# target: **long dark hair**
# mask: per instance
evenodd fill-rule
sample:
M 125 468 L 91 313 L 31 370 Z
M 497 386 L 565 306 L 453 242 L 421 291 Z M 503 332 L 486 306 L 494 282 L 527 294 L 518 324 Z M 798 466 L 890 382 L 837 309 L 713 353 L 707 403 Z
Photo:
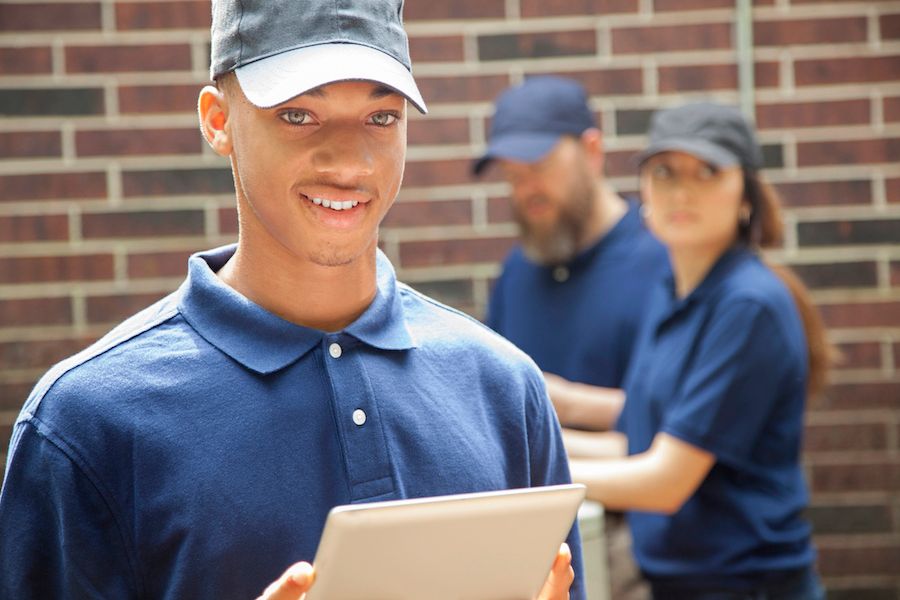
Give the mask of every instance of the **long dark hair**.
M 807 391 L 810 398 L 814 397 L 823 390 L 826 384 L 828 368 L 838 359 L 839 354 L 832 344 L 828 341 L 824 324 L 807 288 L 793 270 L 784 265 L 774 264 L 767 260 L 766 265 L 783 281 L 790 292 L 799 312 L 805 331 L 808 353 L 808 376 Z M 744 174 L 744 197 L 750 206 L 750 217 L 739 224 L 738 239 L 753 249 L 762 249 L 780 245 L 783 239 L 783 223 L 781 217 L 781 203 L 776 190 L 756 173 L 745 169 Z

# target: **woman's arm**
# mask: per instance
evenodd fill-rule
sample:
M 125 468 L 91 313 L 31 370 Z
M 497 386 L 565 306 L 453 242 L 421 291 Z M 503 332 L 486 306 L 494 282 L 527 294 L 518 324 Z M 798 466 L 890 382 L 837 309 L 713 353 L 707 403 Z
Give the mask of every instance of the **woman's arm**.
M 622 389 L 600 387 L 567 380 L 557 375 L 545 372 L 544 376 L 549 394 L 561 424 L 566 427 L 575 427 L 595 431 L 612 430 L 626 398 Z
M 605 431 L 599 432 L 563 429 L 563 439 L 567 454 L 570 460 L 575 458 L 620 459 L 627 455 L 627 439 L 624 434 L 616 431 Z
M 622 459 L 571 459 L 570 465 L 573 481 L 587 485 L 587 497 L 613 510 L 636 510 L 669 514 L 676 512 L 693 495 L 715 463 L 715 455 L 665 433 L 659 433 L 655 437 L 651 446 L 647 451 Z

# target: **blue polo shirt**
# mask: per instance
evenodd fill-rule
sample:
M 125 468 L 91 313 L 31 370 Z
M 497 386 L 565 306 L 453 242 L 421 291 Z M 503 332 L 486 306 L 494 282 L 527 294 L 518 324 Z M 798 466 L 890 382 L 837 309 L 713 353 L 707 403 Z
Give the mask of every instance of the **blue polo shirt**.
M 537 264 L 527 258 L 520 247 L 514 248 L 505 261 L 500 275 L 493 288 L 486 317 L 487 324 L 531 356 L 541 369 L 574 381 L 605 387 L 621 387 L 652 285 L 669 271 L 666 251 L 644 227 L 636 203 L 630 201 L 627 213 L 599 240 L 565 265 L 550 267 Z
M 262 309 L 217 279 L 215 272 L 231 257 L 234 246 L 191 257 L 186 283 L 176 292 L 123 323 L 93 346 L 53 368 L 36 386 L 15 425 L 0 506 L 0 598 L 254 598 L 292 562 L 313 559 L 328 510 L 339 504 L 524 487 L 569 482 L 568 468 L 557 423 L 538 369 L 523 353 L 479 323 L 398 283 L 388 259 L 378 252 L 376 298 L 360 318 L 340 332 L 328 333 L 292 324 Z M 572 598 L 582 598 L 580 551 L 576 527 L 569 536 L 577 575 Z
M 779 278 L 747 249 L 736 247 L 723 254 L 696 290 L 680 300 L 676 297 L 671 279 L 654 294 L 625 386 L 627 399 L 617 427 L 627 434 L 630 455 L 646 451 L 657 433 L 664 432 L 715 455 L 715 465 L 693 496 L 672 516 L 642 512 L 629 512 L 637 563 L 650 578 L 739 588 L 762 572 L 775 572 L 807 567 L 815 559 L 808 525 L 800 515 L 808 500 L 800 457 L 807 375 L 807 353 L 803 325 L 790 294 Z

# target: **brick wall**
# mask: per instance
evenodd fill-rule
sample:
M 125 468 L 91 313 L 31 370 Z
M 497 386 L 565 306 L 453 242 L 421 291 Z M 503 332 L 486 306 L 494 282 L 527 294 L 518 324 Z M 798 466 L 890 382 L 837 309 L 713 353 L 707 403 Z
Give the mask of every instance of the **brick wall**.
M 188 253 L 234 240 L 236 229 L 229 167 L 200 141 L 194 110 L 197 91 L 207 78 L 209 2 L 104 1 L 0 2 L 0 445 L 4 452 L 13 418 L 35 379 L 53 362 L 91 342 L 119 320 L 179 285 Z M 813 290 L 834 338 L 846 355 L 829 392 L 811 408 L 805 458 L 813 492 L 812 519 L 831 598 L 900 598 L 900 244 L 900 1 L 767 0 L 754 2 L 756 113 L 771 178 L 784 194 L 789 235 L 777 257 L 794 265 Z M 536 73 L 564 73 L 584 83 L 606 135 L 608 177 L 620 190 L 634 190 L 637 182 L 627 159 L 640 146 L 649 115 L 655 107 L 708 95 L 723 101 L 738 102 L 733 1 L 721 0 L 407 0 L 406 17 L 418 81 L 432 112 L 426 119 L 412 114 L 406 184 L 383 229 L 383 245 L 405 280 L 448 303 L 480 316 L 498 263 L 516 237 L 506 200 L 507 187 L 496 178 L 474 183 L 468 175 L 469 160 L 483 148 L 492 99 L 506 86 Z

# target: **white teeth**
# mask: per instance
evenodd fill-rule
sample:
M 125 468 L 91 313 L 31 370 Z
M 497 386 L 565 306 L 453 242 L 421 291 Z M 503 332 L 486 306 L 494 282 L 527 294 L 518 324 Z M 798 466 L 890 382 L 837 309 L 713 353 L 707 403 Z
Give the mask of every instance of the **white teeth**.
M 345 201 L 333 200 L 310 197 L 309 199 L 315 204 L 337 211 L 348 210 L 358 205 L 359 201 Z

